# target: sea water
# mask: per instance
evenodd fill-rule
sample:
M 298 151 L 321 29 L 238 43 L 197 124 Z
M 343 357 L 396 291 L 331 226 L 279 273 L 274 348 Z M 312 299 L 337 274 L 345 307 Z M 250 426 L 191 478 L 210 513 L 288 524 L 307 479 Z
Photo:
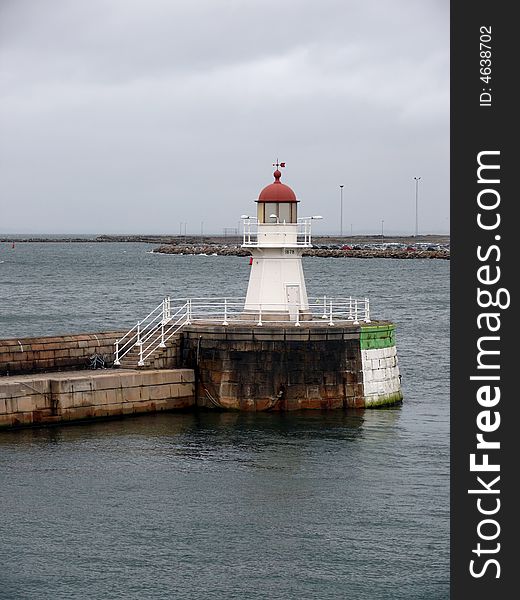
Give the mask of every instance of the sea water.
M 275 599 L 432 600 L 449 596 L 449 260 L 342 259 L 309 257 L 303 260 L 309 297 L 334 296 L 370 297 L 373 317 L 394 320 L 404 399 L 402 406 L 388 409 L 278 414 L 198 413 L 148 415 L 124 420 L 0 433 L 0 598 L 127 599 Z M 150 253 L 151 245 L 131 243 L 47 243 L 0 245 L 0 338 L 121 330 L 134 325 L 166 296 L 245 296 L 249 269 L 249 257 L 159 255 Z

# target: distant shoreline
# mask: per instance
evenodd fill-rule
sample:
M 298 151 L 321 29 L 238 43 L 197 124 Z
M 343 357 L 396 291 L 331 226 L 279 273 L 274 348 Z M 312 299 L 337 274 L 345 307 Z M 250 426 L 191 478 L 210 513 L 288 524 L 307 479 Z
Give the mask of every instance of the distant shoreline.
M 47 242 L 62 243 L 88 243 L 139 242 L 143 243 L 184 245 L 203 244 L 242 244 L 242 236 L 234 235 L 180 235 L 158 234 L 149 235 L 143 234 L 125 234 L 81 236 L 73 234 L 51 234 L 47 235 L 41 234 L 28 235 L 22 234 L 0 234 L 0 243 L 43 243 Z M 450 244 L 450 234 L 428 234 L 426 235 L 412 236 L 390 235 L 382 237 L 381 235 L 355 235 L 351 236 L 323 235 L 312 236 L 315 244 L 330 244 L 387 243 L 404 243 L 408 244 L 421 243 Z
M 346 258 L 443 259 L 450 260 L 450 236 L 431 234 L 417 237 L 393 236 L 317 236 L 313 238 L 313 247 L 304 251 L 303 256 Z M 156 235 L 104 235 L 88 237 L 67 237 L 50 235 L 45 237 L 37 236 L 11 237 L 5 236 L 0 238 L 0 243 L 15 244 L 22 243 L 143 243 L 157 245 L 151 252 L 161 254 L 237 256 L 251 256 L 251 251 L 241 247 L 242 237 L 235 236 L 178 236 Z

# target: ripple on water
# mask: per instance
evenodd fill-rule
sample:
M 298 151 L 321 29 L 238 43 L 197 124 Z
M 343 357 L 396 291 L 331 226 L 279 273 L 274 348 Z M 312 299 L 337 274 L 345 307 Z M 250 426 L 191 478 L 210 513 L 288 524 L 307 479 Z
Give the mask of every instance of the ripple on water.
M 223 598 L 402 600 L 449 598 L 449 261 L 303 259 L 309 295 L 370 295 L 374 316 L 389 318 L 397 323 L 397 344 L 405 398 L 402 407 L 385 410 L 251 415 L 228 413 L 164 414 L 102 423 L 0 434 L 0 504 L 2 508 L 0 598 Z M 249 269 L 247 257 L 160 256 L 147 253 L 147 244 L 45 244 L 21 244 L 3 258 L 2 275 L 11 284 L 0 286 L 0 338 L 123 328 L 154 307 L 166 293 L 174 297 L 210 295 L 244 295 Z

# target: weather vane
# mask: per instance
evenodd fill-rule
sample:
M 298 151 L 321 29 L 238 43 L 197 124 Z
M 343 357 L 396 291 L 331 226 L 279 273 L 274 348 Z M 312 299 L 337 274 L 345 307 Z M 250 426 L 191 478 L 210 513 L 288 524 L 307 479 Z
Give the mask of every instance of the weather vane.
M 276 163 L 273 163 L 273 166 L 285 168 L 285 162 L 279 162 L 277 157 Z

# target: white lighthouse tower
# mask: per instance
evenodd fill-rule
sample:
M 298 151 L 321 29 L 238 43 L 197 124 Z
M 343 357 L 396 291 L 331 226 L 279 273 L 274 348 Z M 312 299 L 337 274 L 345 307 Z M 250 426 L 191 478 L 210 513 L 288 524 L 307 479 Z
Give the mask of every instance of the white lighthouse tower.
M 257 201 L 257 218 L 242 215 L 244 222 L 244 238 L 242 247 L 250 249 L 252 253 L 251 271 L 245 304 L 245 313 L 261 314 L 264 320 L 300 321 L 310 318 L 309 308 L 301 257 L 304 249 L 311 247 L 311 219 L 320 217 L 298 218 L 297 211 L 298 201 L 292 189 L 280 181 L 281 175 L 279 167 L 285 167 L 285 163 L 277 163 L 274 175 L 275 181 L 267 186 L 261 191 Z

